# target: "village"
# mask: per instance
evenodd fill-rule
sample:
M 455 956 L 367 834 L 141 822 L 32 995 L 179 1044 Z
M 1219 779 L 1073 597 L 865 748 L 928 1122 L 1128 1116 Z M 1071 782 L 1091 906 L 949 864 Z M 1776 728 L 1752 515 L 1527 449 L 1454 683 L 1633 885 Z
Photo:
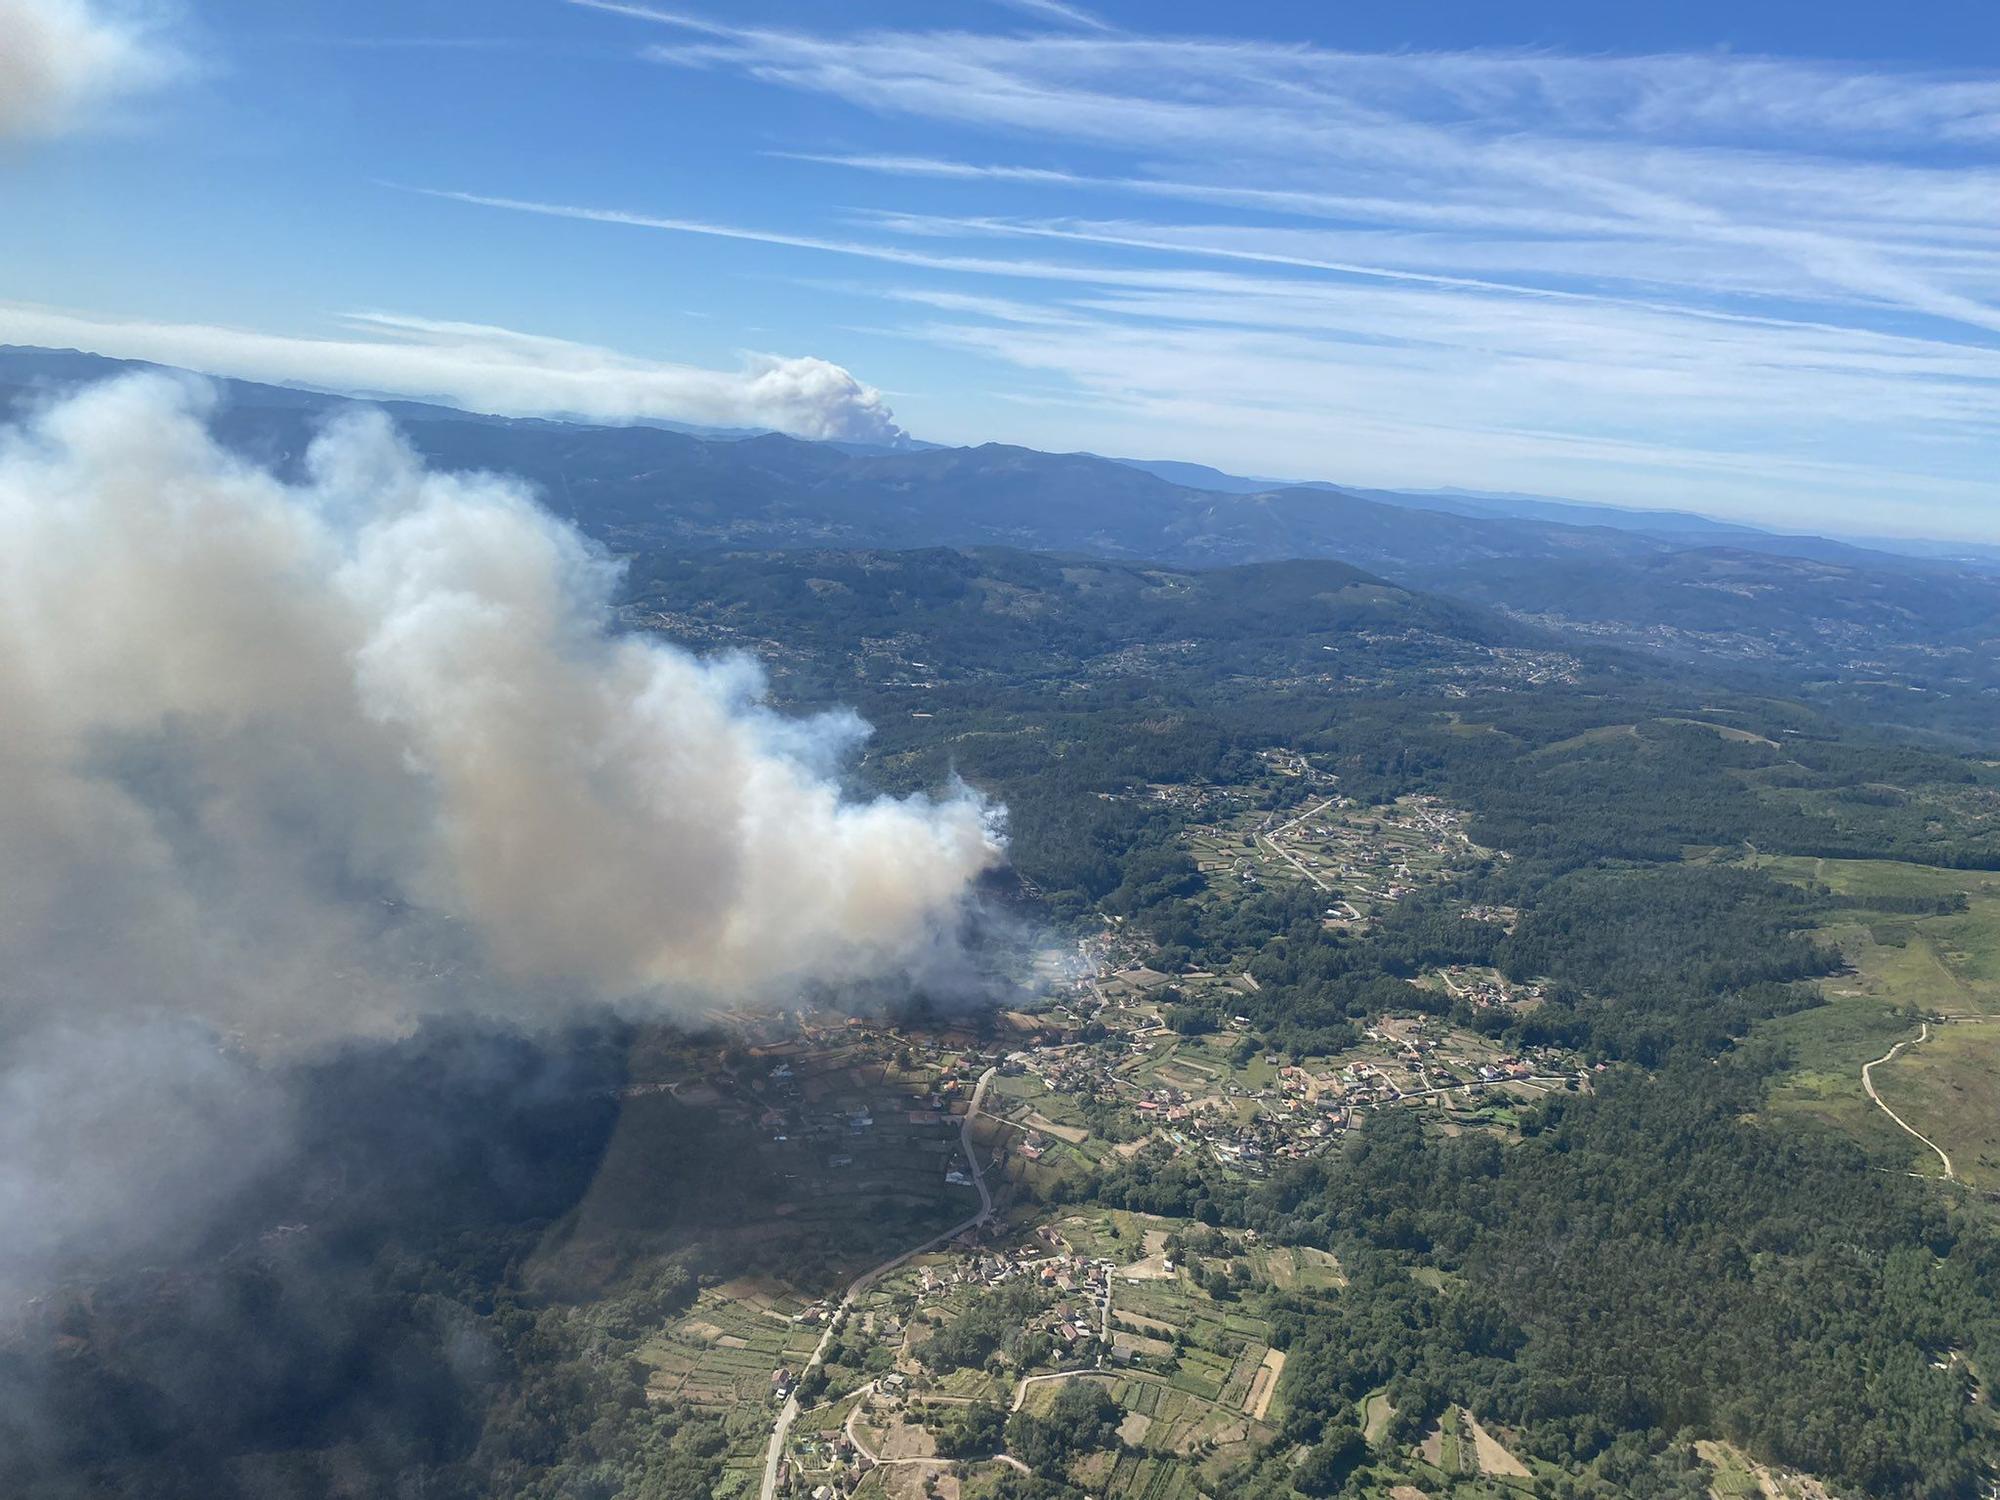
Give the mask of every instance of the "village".
M 770 1213 L 788 1266 L 825 1265 L 818 1291 L 800 1274 L 705 1282 L 694 1306 L 642 1352 L 656 1396 L 731 1412 L 733 1496 L 955 1495 L 975 1473 L 1022 1466 L 1008 1454 L 966 1464 L 946 1453 L 966 1412 L 1039 1411 L 1066 1380 L 1102 1382 L 1127 1414 L 1101 1493 L 1192 1498 L 1245 1447 L 1268 1439 L 1281 1412 L 1283 1355 L 1239 1296 L 1260 1287 L 1301 1296 L 1337 1289 L 1340 1268 L 1322 1252 L 1259 1245 L 1253 1233 L 1105 1209 L 1061 1210 L 1092 1199 L 1096 1178 L 1140 1157 L 1196 1160 L 1224 1180 L 1251 1181 L 1331 1150 L 1382 1110 L 1412 1111 L 1438 1132 L 1514 1135 L 1519 1112 L 1553 1091 L 1589 1090 L 1594 1070 L 1556 1047 L 1513 1047 L 1451 1019 L 1542 1005 L 1543 986 L 1460 965 L 1417 975 L 1439 1005 L 1372 1017 L 1332 1056 L 1297 1055 L 1267 1043 L 1250 1015 L 1260 984 L 1250 973 L 1159 970 L 1155 943 L 1113 919 L 1026 955 L 1014 1005 L 971 1018 L 888 1016 L 802 998 L 782 1010 L 727 1018 L 723 1056 L 677 1076 L 635 1077 L 625 1092 L 704 1110 L 746 1142 L 745 1166 L 781 1197 Z M 1492 857 L 1469 839 L 1464 814 L 1432 797 L 1359 807 L 1304 755 L 1264 751 L 1261 787 L 1155 787 L 1146 793 L 1188 816 L 1186 843 L 1218 901 L 1281 882 L 1320 888 L 1328 927 L 1367 927 L 1414 891 L 1442 883 Z M 1461 916 L 1511 926 L 1517 912 L 1484 906 Z M 835 1295 L 836 1266 L 871 1268 Z
M 1260 1246 L 1248 1232 L 1206 1229 L 1197 1253 L 1186 1222 L 1105 1211 L 1052 1211 L 1073 1183 L 1145 1152 L 1198 1156 L 1228 1177 L 1254 1178 L 1330 1149 L 1381 1109 L 1416 1109 L 1439 1130 L 1510 1133 L 1517 1110 L 1550 1091 L 1590 1088 L 1592 1071 L 1556 1049 L 1511 1050 L 1431 1014 L 1382 1017 L 1337 1057 L 1295 1059 L 1263 1049 L 1241 1015 L 1211 1034 L 1182 1035 L 1165 1024 L 1159 1000 L 1177 987 L 1246 993 L 1223 976 L 1164 976 L 1137 961 L 1141 948 L 1110 927 L 1044 959 L 1042 994 L 979 1030 L 913 1026 L 801 1007 L 731 1054 L 731 1065 L 656 1088 L 737 1119 L 792 1202 L 777 1211 L 787 1232 L 827 1239 L 875 1226 L 885 1267 L 842 1298 L 748 1277 L 714 1286 L 646 1353 L 660 1397 L 795 1414 L 780 1443 L 772 1495 L 916 1494 L 927 1476 L 949 1495 L 956 1465 L 939 1454 L 940 1424 L 968 1406 L 1030 1411 L 1066 1378 L 1102 1379 L 1135 1411 L 1152 1402 L 1146 1424 L 1180 1463 L 1217 1461 L 1269 1430 L 1282 1358 L 1226 1298 L 1233 1286 L 1333 1287 L 1339 1268 L 1316 1252 Z M 1487 971 L 1452 969 L 1424 980 L 1475 1007 L 1534 1005 L 1540 993 Z M 770 1432 L 742 1418 L 744 1497 Z M 1204 1342 L 1186 1335 L 1204 1317 L 1220 1320 Z M 1159 1445 L 1135 1444 L 1131 1462 L 1145 1464 Z
M 1338 1267 L 1329 1255 L 1262 1247 L 1254 1233 L 1205 1231 L 1207 1256 L 1181 1243 L 1187 1227 L 1166 1218 L 1098 1212 L 1045 1216 L 1009 1213 L 890 1273 L 837 1312 L 835 1379 L 784 1368 L 772 1375 L 771 1404 L 804 1400 L 773 1474 L 775 1494 L 827 1500 L 861 1490 L 886 1493 L 958 1493 L 957 1483 L 969 1470 L 1026 1467 L 1009 1454 L 956 1461 L 940 1447 L 974 1408 L 998 1414 L 1043 1408 L 1065 1380 L 1100 1382 L 1128 1412 L 1120 1431 L 1133 1445 L 1104 1475 L 1121 1492 L 1144 1493 L 1174 1473 L 1168 1493 L 1193 1495 L 1175 1460 L 1215 1465 L 1274 1431 L 1283 1353 L 1270 1346 L 1268 1328 L 1234 1301 L 1220 1301 L 1202 1289 L 1202 1261 L 1239 1265 L 1235 1286 L 1266 1280 L 1309 1291 L 1338 1286 Z M 849 1366 L 855 1339 L 865 1340 L 864 1371 Z M 829 1315 L 822 1303 L 797 1316 Z
M 1196 819 L 1180 838 L 1217 898 L 1227 900 L 1269 889 L 1307 883 L 1326 897 L 1325 922 L 1329 928 L 1364 931 L 1403 898 L 1503 855 L 1482 849 L 1468 836 L 1466 814 L 1435 797 L 1411 794 L 1383 806 L 1362 806 L 1332 788 L 1336 778 L 1306 766 L 1303 757 L 1283 756 L 1272 767 L 1280 776 L 1295 777 L 1310 790 L 1303 805 L 1263 811 L 1241 789 L 1153 788 L 1155 798 L 1187 809 Z
M 1060 1099 L 1118 1112 L 1130 1123 L 1130 1137 L 1114 1149 L 1129 1156 L 1135 1140 L 1200 1154 L 1233 1171 L 1256 1177 L 1278 1162 L 1304 1159 L 1327 1149 L 1375 1109 L 1432 1105 L 1443 1120 L 1461 1125 L 1504 1120 L 1507 1105 L 1525 1103 L 1550 1090 L 1587 1087 L 1589 1072 L 1573 1056 L 1554 1048 L 1505 1049 L 1432 1016 L 1387 1018 L 1362 1031 L 1362 1045 L 1339 1058 L 1290 1061 L 1260 1050 L 1238 1062 L 1243 1042 L 1251 1039 L 1246 1017 L 1231 1017 L 1225 1032 L 1210 1036 L 1181 1037 L 1161 1021 L 1106 998 L 1092 1017 L 1108 1028 L 1099 1042 L 1044 1043 L 1010 1055 L 1001 1062 L 1000 1117 L 1021 1129 L 1011 1151 L 1035 1165 L 1064 1150 L 1088 1156 L 1077 1122 L 1064 1123 Z M 1474 1004 L 1518 1004 L 1497 978 L 1460 988 Z

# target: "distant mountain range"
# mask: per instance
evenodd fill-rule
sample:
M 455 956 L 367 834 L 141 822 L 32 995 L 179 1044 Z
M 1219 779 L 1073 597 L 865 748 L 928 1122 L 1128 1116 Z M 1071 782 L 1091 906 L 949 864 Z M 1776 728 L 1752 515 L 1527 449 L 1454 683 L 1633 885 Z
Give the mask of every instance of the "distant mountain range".
M 1534 520 L 1636 531 L 1686 545 L 1729 545 L 1800 556 L 1822 556 L 1859 549 L 2000 570 L 2000 545 L 1916 538 L 1834 537 L 1779 532 L 1684 511 L 1637 508 L 1516 493 L 1449 488 L 1405 491 L 1338 485 L 1321 481 L 1298 482 L 1234 475 L 1203 465 L 1178 461 L 1119 458 L 1114 460 L 1185 487 L 1231 494 L 1255 494 L 1288 487 L 1334 490 L 1393 505 L 1481 518 Z
M 1587 639 L 1807 677 L 1860 711 L 1951 726 L 2000 718 L 2000 550 L 1936 547 L 1950 556 L 1913 556 L 1820 537 L 1782 535 L 1682 512 L 1617 509 L 1530 496 L 1454 491 L 1421 494 L 1269 482 L 1188 464 L 1047 453 L 1002 444 L 888 450 L 749 435 L 485 416 L 430 404 L 389 399 L 380 403 L 433 465 L 513 472 L 537 486 L 549 506 L 619 553 L 698 549 L 1000 547 L 1198 568 L 1300 559 L 1336 559 L 1407 587 L 1447 594 Z M 291 473 L 326 415 L 351 397 L 223 380 L 217 432 L 244 455 Z M 0 402 L 135 367 L 70 351 L 0 348 Z

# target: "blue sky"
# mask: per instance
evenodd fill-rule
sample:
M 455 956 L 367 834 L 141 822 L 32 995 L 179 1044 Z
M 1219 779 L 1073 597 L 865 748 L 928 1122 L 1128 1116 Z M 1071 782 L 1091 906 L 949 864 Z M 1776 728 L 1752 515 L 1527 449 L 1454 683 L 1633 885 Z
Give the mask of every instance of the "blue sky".
M 702 3 L 187 1 L 169 10 L 94 0 L 0 0 L 0 287 L 0 341 L 70 344 L 237 374 L 451 398 L 484 409 L 770 425 L 812 436 L 917 436 L 1204 461 L 1240 472 L 1401 487 L 1456 485 L 1683 507 L 1809 529 L 2000 538 L 2000 25 L 1986 3 L 1534 4 L 1100 4 L 942 0 L 919 4 Z

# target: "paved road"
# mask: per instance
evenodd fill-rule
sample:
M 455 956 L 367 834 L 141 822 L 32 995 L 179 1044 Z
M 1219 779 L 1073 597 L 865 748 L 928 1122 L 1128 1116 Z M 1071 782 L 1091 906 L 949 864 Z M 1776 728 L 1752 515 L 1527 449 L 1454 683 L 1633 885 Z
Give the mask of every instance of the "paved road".
M 972 1138 L 972 1124 L 983 1103 L 983 1097 L 998 1068 L 989 1068 L 981 1075 L 961 1125 L 961 1144 L 982 1206 L 976 1215 L 859 1275 L 846 1289 L 836 1309 L 829 1316 L 822 1337 L 799 1374 L 821 1363 L 834 1335 L 837 1321 L 858 1296 L 881 1277 L 985 1221 L 992 1215 L 992 1195 L 985 1183 Z M 775 1422 L 767 1450 L 759 1500 L 775 1500 L 778 1468 L 783 1457 L 786 1435 L 801 1410 L 795 1394 L 787 1399 Z
M 933 1456 L 884 1458 L 868 1449 L 855 1428 L 860 1409 L 858 1404 L 850 1412 L 845 1425 L 847 1435 L 857 1451 L 870 1462 L 877 1465 L 933 1465 L 949 1469 L 962 1462 L 976 1462 L 980 1460 L 964 1460 Z M 1012 1467 L 1024 1475 L 1033 1473 L 1024 1462 L 1004 1452 L 993 1454 L 991 1460 Z
M 1881 1057 L 1863 1065 L 1861 1074 L 1865 1089 L 1869 1096 L 1896 1125 L 1931 1149 L 1941 1160 L 1947 1180 L 1956 1180 L 1954 1167 L 1947 1153 L 1927 1136 L 1913 1127 L 1885 1103 L 1877 1091 L 1872 1078 L 1872 1072 L 1875 1067 L 1890 1062 L 1905 1048 L 1928 1040 L 1928 1021 L 1921 1024 L 1919 1038 L 1896 1043 Z
M 1010 1412 L 1020 1412 L 1025 1402 L 1029 1386 L 1037 1383 L 1078 1379 L 1113 1379 L 1111 1373 L 1092 1370 L 1074 1370 L 1022 1377 L 1018 1385 L 1010 1407 Z
M 1314 872 L 1276 842 L 1272 836 L 1261 831 L 1256 835 L 1321 891 L 1330 893 L 1331 887 Z M 1281 833 L 1330 806 L 1334 799 L 1330 798 L 1278 827 L 1273 832 Z

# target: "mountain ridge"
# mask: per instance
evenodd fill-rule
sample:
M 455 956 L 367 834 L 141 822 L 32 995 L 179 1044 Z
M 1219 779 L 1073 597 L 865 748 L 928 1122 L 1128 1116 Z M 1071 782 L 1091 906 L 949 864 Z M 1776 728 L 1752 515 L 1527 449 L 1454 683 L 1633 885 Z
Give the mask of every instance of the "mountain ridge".
M 1691 530 L 1646 531 L 1591 510 L 1590 522 L 1485 514 L 1475 496 L 1432 510 L 1318 483 L 1234 492 L 1187 487 L 1131 464 L 1086 453 L 1053 454 L 1006 443 L 864 451 L 770 433 L 714 439 L 653 426 L 590 426 L 542 418 L 499 418 L 400 401 L 383 405 L 427 463 L 445 469 L 508 472 L 534 487 L 548 506 L 616 553 L 629 556 L 665 550 L 1003 548 L 1201 569 L 1308 558 L 1341 561 L 1403 588 L 1443 594 L 1584 640 L 1789 674 L 1815 683 L 1863 715 L 1907 724 L 1914 715 L 1975 734 L 2000 699 L 2000 575 L 1981 567 L 1870 550 L 1825 538 L 1790 538 L 1708 521 Z M 222 380 L 214 430 L 245 458 L 294 475 L 315 432 L 347 397 Z M 71 353 L 0 349 L 0 396 L 15 399 L 135 365 Z

